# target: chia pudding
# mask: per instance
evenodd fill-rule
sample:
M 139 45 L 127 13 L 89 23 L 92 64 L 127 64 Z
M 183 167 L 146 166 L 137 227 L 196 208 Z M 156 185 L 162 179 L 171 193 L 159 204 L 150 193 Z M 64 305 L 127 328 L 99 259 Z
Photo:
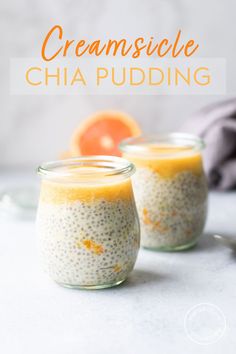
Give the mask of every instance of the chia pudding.
M 62 285 L 70 287 L 92 289 L 110 287 L 119 284 L 125 280 L 133 268 L 138 254 L 140 239 L 139 224 L 130 177 L 134 170 L 133 165 L 123 159 L 114 157 L 97 157 L 86 157 L 48 164 L 40 168 L 40 173 L 44 175 L 42 183 L 37 219 L 37 227 L 39 236 L 40 256 L 45 270 L 53 280 Z
M 203 231 L 206 219 L 207 211 L 207 186 L 206 179 L 204 174 L 201 154 L 202 142 L 199 138 L 186 134 L 175 133 L 163 136 L 149 138 L 142 137 L 125 140 L 121 145 L 121 149 L 125 157 L 136 165 L 136 174 L 132 177 L 135 196 L 141 227 L 141 245 L 146 248 L 166 251 L 187 249 L 195 244 Z

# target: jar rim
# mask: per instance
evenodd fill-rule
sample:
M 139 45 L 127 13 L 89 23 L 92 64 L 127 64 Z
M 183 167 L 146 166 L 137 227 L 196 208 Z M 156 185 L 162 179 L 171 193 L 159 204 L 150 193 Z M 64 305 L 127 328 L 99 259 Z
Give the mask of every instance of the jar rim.
M 155 157 L 163 157 L 174 156 L 178 155 L 183 154 L 183 151 L 173 151 L 165 153 L 161 153 L 154 150 L 150 150 L 150 147 L 160 145 L 166 146 L 170 146 L 174 148 L 179 147 L 187 147 L 192 152 L 196 152 L 200 151 L 204 149 L 205 145 L 204 141 L 198 136 L 191 134 L 186 133 L 174 132 L 175 133 L 170 133 L 150 135 L 141 135 L 137 137 L 128 138 L 123 140 L 119 145 L 120 151 L 127 153 L 140 154 L 147 155 L 151 155 Z
M 81 156 L 74 158 L 52 161 L 43 163 L 38 167 L 37 172 L 41 177 L 52 178 L 60 177 L 64 178 L 68 178 L 72 177 L 81 180 L 85 181 L 90 180 L 96 180 L 108 177 L 117 176 L 122 176 L 123 178 L 127 178 L 135 172 L 135 168 L 134 164 L 121 157 L 114 156 L 96 155 L 90 156 Z

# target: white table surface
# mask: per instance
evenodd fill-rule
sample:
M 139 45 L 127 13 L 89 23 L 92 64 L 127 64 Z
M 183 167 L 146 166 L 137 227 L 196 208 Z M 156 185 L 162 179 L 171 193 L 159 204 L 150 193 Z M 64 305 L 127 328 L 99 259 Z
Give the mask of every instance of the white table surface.
M 180 253 L 156 253 L 141 249 L 135 269 L 127 282 L 117 288 L 95 291 L 86 291 L 65 289 L 55 284 L 44 275 L 38 265 L 34 221 L 0 220 L 0 354 L 113 354 L 139 354 L 198 353 L 230 354 L 236 352 L 236 258 L 231 251 L 216 243 L 210 235 L 214 232 L 236 236 L 236 193 L 223 194 L 213 193 L 210 197 L 210 210 L 205 234 L 195 248 L 189 251 Z M 223 317 L 219 319 L 226 322 L 226 329 L 221 338 L 217 338 L 217 324 L 209 320 L 207 313 L 191 312 L 192 317 L 185 317 L 191 308 L 202 303 L 216 305 Z M 201 337 L 216 331 L 217 342 L 203 345 L 193 341 L 186 333 L 193 329 Z

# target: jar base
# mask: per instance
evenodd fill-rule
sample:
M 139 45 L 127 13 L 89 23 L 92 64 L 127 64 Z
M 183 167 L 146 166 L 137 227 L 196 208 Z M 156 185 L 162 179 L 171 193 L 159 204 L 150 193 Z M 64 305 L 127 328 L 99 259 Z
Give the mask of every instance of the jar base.
M 73 285 L 65 283 L 55 282 L 59 285 L 66 288 L 82 290 L 101 290 L 103 289 L 115 287 L 123 283 L 126 279 L 127 278 L 120 280 L 116 282 L 112 283 L 97 285 L 77 285 L 75 284 Z
M 184 251 L 194 247 L 196 245 L 197 241 L 198 240 L 195 240 L 187 244 L 178 246 L 168 246 L 156 247 L 152 247 L 142 246 L 142 248 L 153 251 L 160 252 L 173 252 Z

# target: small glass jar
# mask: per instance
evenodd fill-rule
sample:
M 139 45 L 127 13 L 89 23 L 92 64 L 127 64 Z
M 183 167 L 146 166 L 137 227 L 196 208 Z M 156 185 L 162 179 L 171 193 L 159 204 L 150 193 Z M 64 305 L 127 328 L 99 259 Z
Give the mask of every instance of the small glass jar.
M 44 268 L 53 280 L 66 287 L 76 288 L 97 289 L 111 287 L 122 283 L 133 269 L 137 256 L 140 244 L 140 235 L 139 222 L 130 177 L 136 169 L 133 164 L 121 158 L 102 156 L 91 156 L 46 163 L 39 167 L 38 172 L 42 179 L 40 198 L 37 216 L 37 228 L 39 236 L 40 255 Z
M 146 248 L 167 251 L 183 250 L 193 246 L 202 233 L 205 224 L 207 211 L 207 185 L 203 167 L 201 151 L 204 146 L 203 140 L 193 135 L 178 133 L 171 133 L 173 134 L 150 136 L 142 136 L 135 138 L 130 138 L 125 140 L 121 143 L 120 148 L 125 158 L 135 164 L 136 168 L 136 173 L 133 177 L 133 184 L 135 196 L 141 227 L 141 245 Z

